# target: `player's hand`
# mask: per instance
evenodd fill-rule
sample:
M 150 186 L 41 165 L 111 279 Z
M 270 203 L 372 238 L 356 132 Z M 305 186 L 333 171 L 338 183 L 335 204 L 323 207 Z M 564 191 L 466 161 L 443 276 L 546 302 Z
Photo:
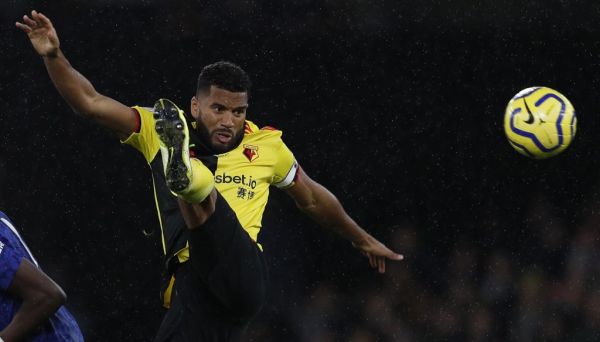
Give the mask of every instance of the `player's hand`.
M 41 13 L 34 11 L 31 12 L 31 17 L 24 15 L 23 18 L 23 23 L 19 22 L 16 22 L 16 26 L 27 34 L 34 48 L 39 55 L 44 57 L 55 56 L 58 52 L 60 44 L 57 34 L 50 20 Z
M 398 254 L 391 250 L 383 244 L 376 239 L 369 235 L 367 238 L 360 242 L 354 242 L 353 246 L 358 249 L 367 257 L 372 268 L 377 268 L 380 273 L 385 273 L 386 260 L 389 259 L 389 260 L 398 261 L 403 260 L 403 255 Z

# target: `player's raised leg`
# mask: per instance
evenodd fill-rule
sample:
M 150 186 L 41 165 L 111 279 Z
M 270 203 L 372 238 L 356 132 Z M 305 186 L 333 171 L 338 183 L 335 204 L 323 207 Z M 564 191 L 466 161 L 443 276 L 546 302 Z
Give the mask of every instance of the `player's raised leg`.
M 155 127 L 160 141 L 166 182 L 170 190 L 177 196 L 181 214 L 189 231 L 189 261 L 179 265 L 176 270 L 171 306 L 160 328 L 155 341 L 217 340 L 238 341 L 248 322 L 260 309 L 266 297 L 267 269 L 260 249 L 240 224 L 235 213 L 226 201 L 214 188 L 214 175 L 200 160 L 189 157 L 189 133 L 183 113 L 172 102 L 163 99 L 158 101 L 154 108 Z

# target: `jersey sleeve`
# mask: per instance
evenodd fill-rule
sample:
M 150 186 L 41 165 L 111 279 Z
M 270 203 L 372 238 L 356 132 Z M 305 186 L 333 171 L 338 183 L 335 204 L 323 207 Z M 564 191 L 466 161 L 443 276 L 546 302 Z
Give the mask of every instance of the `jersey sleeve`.
M 150 163 L 154 158 L 159 150 L 159 143 L 158 136 L 155 130 L 155 126 L 152 111 L 147 108 L 135 106 L 132 108 L 138 113 L 140 120 L 140 125 L 139 132 L 134 132 L 125 140 L 122 143 L 129 145 L 141 152 L 148 163 Z
M 293 154 L 290 149 L 286 146 L 284 142 L 280 140 L 280 145 L 276 157 L 276 162 L 274 166 L 274 176 L 272 181 L 272 185 L 282 189 L 287 188 L 293 185 L 297 170 L 298 170 L 298 164 Z
M 24 256 L 21 255 L 10 242 L 10 240 L 3 234 L 7 233 L 0 231 L 0 289 L 7 290 L 11 283 L 17 271 Z M 4 227 L 0 226 L 0 230 L 6 230 Z

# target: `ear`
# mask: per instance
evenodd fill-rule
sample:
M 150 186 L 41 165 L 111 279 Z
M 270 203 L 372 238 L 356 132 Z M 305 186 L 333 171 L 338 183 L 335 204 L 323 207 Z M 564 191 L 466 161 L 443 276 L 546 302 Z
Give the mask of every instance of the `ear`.
M 196 96 L 193 96 L 191 99 L 190 108 L 190 112 L 192 116 L 194 119 L 198 119 L 199 117 L 200 109 L 200 105 L 199 101 Z

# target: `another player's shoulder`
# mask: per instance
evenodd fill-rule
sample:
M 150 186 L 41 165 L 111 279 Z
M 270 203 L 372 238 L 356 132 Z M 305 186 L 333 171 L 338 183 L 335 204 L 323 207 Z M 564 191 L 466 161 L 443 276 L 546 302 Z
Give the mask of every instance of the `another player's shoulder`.
M 14 234 L 13 230 L 15 229 L 13 224 L 9 217 L 4 212 L 0 211 L 0 237 L 9 238 L 10 240 Z

